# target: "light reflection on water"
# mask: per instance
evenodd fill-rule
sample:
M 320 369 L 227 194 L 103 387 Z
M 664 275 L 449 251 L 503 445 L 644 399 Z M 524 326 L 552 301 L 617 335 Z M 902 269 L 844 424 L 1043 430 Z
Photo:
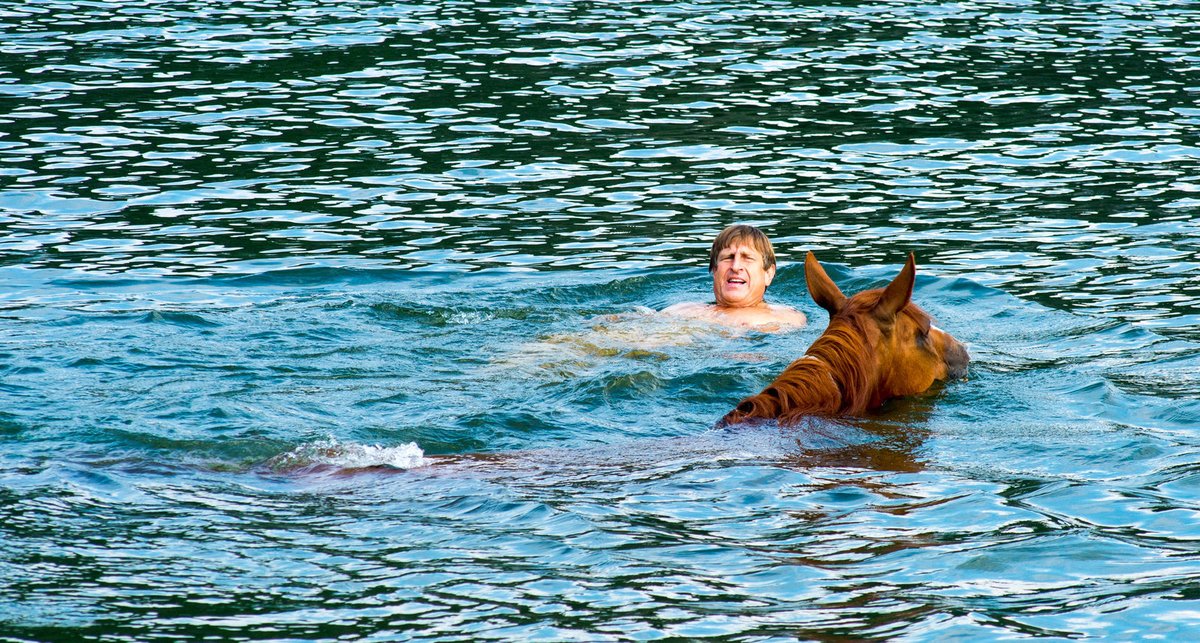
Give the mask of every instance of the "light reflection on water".
M 1197 623 L 1197 280 L 1197 10 L 1188 3 L 884 3 L 837 7 L 758 3 L 163 3 L 0 2 L 0 441 L 0 629 L 28 638 L 355 637 L 373 639 L 819 638 L 1187 637 Z M 711 423 L 804 350 L 824 316 L 807 300 L 798 258 L 815 249 L 847 292 L 882 283 L 908 249 L 919 256 L 918 300 L 972 349 L 972 377 L 852 424 L 715 432 Z M 734 220 L 764 225 L 784 262 L 772 296 L 805 309 L 813 327 L 788 337 L 680 326 L 649 311 L 705 294 L 704 252 L 713 233 Z M 411 470 L 415 450 L 454 462 Z
M 1024 10 L 1004 4 L 928 5 L 911 3 L 843 8 L 711 3 L 514 7 L 490 3 L 347 7 L 319 2 L 294 12 L 269 3 L 213 7 L 147 2 L 113 8 L 43 2 L 9 8 L 5 19 L 13 35 L 0 91 L 9 96 L 4 172 L 14 180 L 0 198 L 10 233 L 2 248 L 12 260 L 96 270 L 208 275 L 240 270 L 244 257 L 274 258 L 280 266 L 341 264 L 402 266 L 551 268 L 644 267 L 695 261 L 704 240 L 727 220 L 750 219 L 769 224 L 788 252 L 823 246 L 854 263 L 883 260 L 894 247 L 918 248 L 926 260 L 1044 301 L 1151 322 L 1163 316 L 1194 315 L 1193 254 L 1197 115 L 1193 44 L 1185 27 L 1196 11 L 1174 2 L 1155 12 L 1138 3 Z

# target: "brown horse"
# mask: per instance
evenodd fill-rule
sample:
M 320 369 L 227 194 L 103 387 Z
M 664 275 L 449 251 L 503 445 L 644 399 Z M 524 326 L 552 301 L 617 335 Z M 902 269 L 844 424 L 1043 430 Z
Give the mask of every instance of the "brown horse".
M 806 417 L 860 416 L 893 397 L 917 394 L 929 388 L 935 381 L 965 377 L 969 358 L 964 346 L 947 333 L 933 325 L 931 317 L 911 301 L 915 275 L 915 259 L 911 252 L 905 266 L 887 288 L 865 291 L 848 298 L 837 287 L 810 251 L 805 262 L 806 283 L 813 300 L 830 314 L 829 325 L 802 357 L 791 364 L 763 391 L 742 401 L 719 422 L 721 426 L 756 419 L 769 419 L 791 425 Z

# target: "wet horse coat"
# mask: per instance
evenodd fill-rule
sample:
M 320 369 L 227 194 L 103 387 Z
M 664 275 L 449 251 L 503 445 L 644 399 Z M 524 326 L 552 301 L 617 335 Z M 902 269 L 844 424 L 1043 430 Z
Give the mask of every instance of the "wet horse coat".
M 920 393 L 937 381 L 965 377 L 969 358 L 964 346 L 947 333 L 933 325 L 931 317 L 910 300 L 915 279 L 915 257 L 911 254 L 898 276 L 886 288 L 866 291 L 847 298 L 829 277 L 811 252 L 806 254 L 805 278 L 812 298 L 831 315 L 829 325 L 801 358 L 795 361 L 758 394 L 745 398 L 720 421 L 721 426 L 756 419 L 768 419 L 791 425 L 806 417 L 860 416 L 891 398 Z

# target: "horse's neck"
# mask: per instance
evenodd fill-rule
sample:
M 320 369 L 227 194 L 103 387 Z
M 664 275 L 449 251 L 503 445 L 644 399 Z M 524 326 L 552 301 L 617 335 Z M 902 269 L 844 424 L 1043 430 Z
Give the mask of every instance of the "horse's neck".
M 816 340 L 804 357 L 819 362 L 825 366 L 825 371 L 836 386 L 838 393 L 838 414 L 859 414 L 869 409 L 875 384 L 874 367 L 867 341 L 858 331 L 850 328 L 842 328 L 835 330 L 831 329 Z
M 795 361 L 761 392 L 743 400 L 721 420 L 721 425 L 736 423 L 756 418 L 776 419 L 782 424 L 788 424 L 810 416 L 830 417 L 861 414 L 869 408 L 874 393 L 875 377 L 871 350 L 861 332 L 851 327 L 830 328 L 810 346 L 805 356 Z
M 753 419 L 776 419 L 784 425 L 808 416 L 839 416 L 842 405 L 842 395 L 828 364 L 815 357 L 806 356 L 794 362 L 760 393 L 744 399 L 722 419 L 720 425 L 733 424 Z
M 788 368 L 797 375 L 794 379 L 793 404 L 789 414 L 794 416 L 815 415 L 832 415 L 840 412 L 844 402 L 843 390 L 839 382 L 839 378 L 833 366 L 824 360 L 811 354 L 807 354 Z

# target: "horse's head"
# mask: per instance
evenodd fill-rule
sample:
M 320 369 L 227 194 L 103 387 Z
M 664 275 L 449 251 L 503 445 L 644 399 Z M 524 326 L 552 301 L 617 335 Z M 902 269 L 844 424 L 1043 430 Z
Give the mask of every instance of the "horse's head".
M 955 379 L 966 377 L 969 358 L 966 348 L 948 333 L 933 325 L 931 317 L 911 301 L 915 277 L 915 257 L 911 254 L 897 277 L 885 288 L 865 291 L 847 298 L 826 273 L 811 251 L 806 258 L 806 282 L 814 301 L 829 313 L 830 321 L 824 335 L 858 336 L 864 344 L 866 363 L 860 366 L 865 385 L 861 390 L 863 397 L 850 407 L 874 408 L 889 398 L 915 394 L 926 390 L 937 380 Z M 819 341 L 809 353 L 820 358 Z
M 792 424 L 812 416 L 858 416 L 894 397 L 910 395 L 925 391 L 937 380 L 965 377 L 969 358 L 965 347 L 947 333 L 933 325 L 930 316 L 911 302 L 916 263 L 911 253 L 904 269 L 886 288 L 866 291 L 849 298 L 835 285 L 810 251 L 806 259 L 806 281 L 813 299 L 831 315 L 829 325 L 805 353 L 759 393 L 745 398 L 719 422 L 722 426 L 759 418 Z

